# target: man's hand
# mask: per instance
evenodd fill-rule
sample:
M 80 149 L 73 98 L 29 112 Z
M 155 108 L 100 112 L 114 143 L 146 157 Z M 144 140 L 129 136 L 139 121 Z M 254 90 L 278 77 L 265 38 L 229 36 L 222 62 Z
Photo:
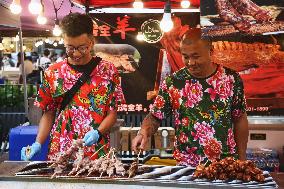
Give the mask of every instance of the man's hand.
M 99 140 L 101 136 L 100 132 L 96 129 L 95 130 L 91 130 L 85 134 L 84 138 L 83 139 L 85 144 L 83 145 L 87 146 L 90 146 L 97 143 Z
M 139 133 L 138 134 L 132 141 L 132 150 L 136 151 L 134 152 L 137 153 L 140 151 L 138 150 L 144 150 L 146 145 L 147 145 L 148 141 L 148 139 L 146 135 Z
M 41 148 L 41 144 L 37 142 L 36 142 L 34 143 L 33 143 L 31 147 L 27 146 L 29 147 L 23 147 L 21 151 L 21 160 L 28 161 L 32 158 L 35 157 L 33 156 L 40 152 Z

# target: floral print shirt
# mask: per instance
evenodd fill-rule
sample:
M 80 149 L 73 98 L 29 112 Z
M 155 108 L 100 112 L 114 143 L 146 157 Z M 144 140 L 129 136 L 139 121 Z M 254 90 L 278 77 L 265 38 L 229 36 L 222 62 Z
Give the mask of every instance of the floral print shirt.
M 89 130 L 98 128 L 100 124 L 104 119 L 106 117 L 109 110 L 116 110 L 118 105 L 124 102 L 124 96 L 121 88 L 119 76 L 117 71 L 113 64 L 102 60 L 96 67 L 91 74 L 91 77 L 84 83 L 64 110 L 57 112 L 56 118 L 50 136 L 50 142 L 48 159 L 52 159 L 58 152 L 62 152 L 69 148 L 72 144 L 72 139 L 82 139 Z M 46 111 L 52 110 L 57 111 L 59 109 L 65 93 L 70 90 L 82 73 L 68 64 L 67 59 L 61 62 L 56 63 L 49 67 L 44 73 L 44 78 L 43 83 L 40 87 L 36 100 L 35 105 Z M 109 145 L 109 136 L 107 133 L 98 144 L 89 147 L 85 147 L 85 156 L 91 156 L 93 160 L 102 156 L 108 151 Z M 106 145 L 98 153 L 93 156 L 94 152 L 103 146 Z
M 174 157 L 180 165 L 186 165 L 197 166 L 199 162 L 223 158 L 227 156 L 236 156 L 236 143 L 234 139 L 233 126 L 234 119 L 238 119 L 245 111 L 246 107 L 242 81 L 239 75 L 235 72 L 218 64 L 217 71 L 210 76 L 202 79 L 191 76 L 187 68 L 183 68 L 172 75 L 167 77 L 161 85 L 152 110 L 152 114 L 159 119 L 163 119 L 173 114 L 176 130 Z

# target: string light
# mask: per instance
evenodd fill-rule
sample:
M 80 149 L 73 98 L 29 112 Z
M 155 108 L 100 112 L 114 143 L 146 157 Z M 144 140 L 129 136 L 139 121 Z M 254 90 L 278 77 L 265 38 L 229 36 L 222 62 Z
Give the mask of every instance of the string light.
M 59 23 L 58 19 L 56 19 L 55 24 L 55 26 L 53 30 L 53 35 L 56 36 L 60 36 L 62 33 L 62 31 L 60 27 L 59 28 Z
M 52 0 L 53 5 L 55 13 L 55 25 L 53 31 L 53 35 L 56 36 L 60 36 L 62 33 L 62 31 L 60 27 L 59 26 L 59 22 L 57 12 L 58 14 L 58 11 L 61 7 L 63 3 L 63 0 L 61 3 L 58 9 L 57 7 L 56 9 L 55 5 L 54 0 Z
M 31 1 L 28 6 L 30 13 L 37 15 L 41 13 L 43 8 L 41 3 L 40 0 L 31 0 Z
M 0 51 L 3 51 L 4 49 L 4 47 L 2 43 L 0 43 Z
M 20 4 L 20 0 L 13 0 L 13 1 L 9 8 L 10 8 L 10 11 L 14 14 L 20 14 L 22 10 L 22 8 Z
M 144 8 L 144 4 L 143 4 L 142 0 L 135 0 L 133 4 L 133 7 L 137 9 L 143 9 Z
M 169 32 L 173 27 L 173 22 L 171 18 L 171 5 L 169 0 L 168 0 L 165 5 L 163 17 L 160 23 L 160 27 L 162 31 L 167 32 Z
M 181 7 L 184 8 L 189 8 L 190 6 L 190 1 L 188 0 L 182 0 L 181 3 Z
M 47 23 L 47 19 L 43 14 L 42 12 L 38 15 L 37 20 L 38 24 L 43 25 Z

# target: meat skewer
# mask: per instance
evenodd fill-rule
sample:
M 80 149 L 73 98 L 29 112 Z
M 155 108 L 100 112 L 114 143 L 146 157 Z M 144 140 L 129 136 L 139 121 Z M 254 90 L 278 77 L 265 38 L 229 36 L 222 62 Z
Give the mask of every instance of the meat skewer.
M 134 159 L 132 164 L 131 164 L 129 169 L 128 172 L 128 176 L 129 174 L 128 178 L 135 176 L 138 169 L 139 159 L 140 153 L 142 152 L 141 148 L 138 153 L 137 158 Z
M 210 180 L 218 179 L 222 180 L 233 179 L 244 180 L 242 181 L 248 182 L 254 180 L 260 182 L 264 182 L 264 177 L 261 170 L 254 166 L 253 162 L 252 162 L 248 160 L 246 161 L 236 160 L 232 157 L 228 157 L 219 161 L 215 161 L 213 162 L 207 167 L 203 164 L 199 164 L 196 168 L 196 169 L 193 175 L 193 178 L 206 178 Z

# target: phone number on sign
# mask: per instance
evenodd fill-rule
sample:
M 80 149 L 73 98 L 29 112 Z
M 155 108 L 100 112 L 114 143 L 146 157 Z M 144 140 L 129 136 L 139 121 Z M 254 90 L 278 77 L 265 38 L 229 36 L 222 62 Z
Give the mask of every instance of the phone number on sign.
M 249 111 L 247 112 L 252 111 L 268 111 L 269 109 L 269 107 L 247 107 L 246 111 Z

